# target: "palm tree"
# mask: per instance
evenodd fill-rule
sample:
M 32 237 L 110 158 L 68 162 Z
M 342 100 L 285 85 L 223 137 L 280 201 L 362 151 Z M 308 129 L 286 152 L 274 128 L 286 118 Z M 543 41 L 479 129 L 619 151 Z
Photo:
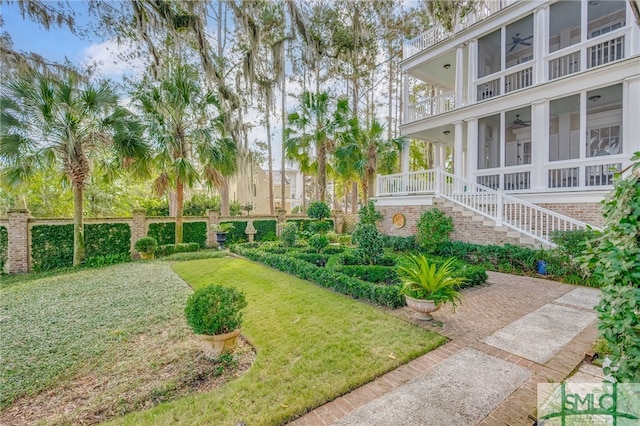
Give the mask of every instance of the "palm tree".
M 182 243 L 184 190 L 191 187 L 202 178 L 208 185 L 219 187 L 223 184 L 224 177 L 232 175 L 236 170 L 236 146 L 234 141 L 225 135 L 224 128 L 225 116 L 219 113 L 220 107 L 217 97 L 211 92 L 204 89 L 199 80 L 197 70 L 189 65 L 179 64 L 172 65 L 161 81 L 156 83 L 143 80 L 133 95 L 134 100 L 139 107 L 154 149 L 154 163 L 160 172 L 154 183 L 154 190 L 159 196 L 171 190 L 175 191 L 176 222 L 175 231 L 175 243 Z
M 330 111 L 330 103 L 329 95 L 325 92 L 317 94 L 306 91 L 301 96 L 299 110 L 289 114 L 288 120 L 291 127 L 288 132 L 289 136 L 287 144 L 295 147 L 299 150 L 307 150 L 312 147 L 315 151 L 315 159 L 318 183 L 316 200 L 326 201 L 326 190 L 327 160 L 328 153 L 335 145 L 336 140 L 346 124 L 349 111 L 347 99 L 338 99 L 334 112 Z
M 6 83 L 3 88 L 0 100 L 2 111 L 0 117 L 0 161 L 3 181 L 10 186 L 18 186 L 29 179 L 37 170 L 52 166 L 70 182 L 73 192 L 74 214 L 74 266 L 81 264 L 85 256 L 83 217 L 83 193 L 95 161 L 112 156 L 114 160 L 104 162 L 116 169 L 129 165 L 139 166 L 150 152 L 141 139 L 142 128 L 133 118 L 130 112 L 118 105 L 118 96 L 107 82 L 93 83 L 82 81 L 75 75 L 57 79 L 34 72 L 29 72 Z

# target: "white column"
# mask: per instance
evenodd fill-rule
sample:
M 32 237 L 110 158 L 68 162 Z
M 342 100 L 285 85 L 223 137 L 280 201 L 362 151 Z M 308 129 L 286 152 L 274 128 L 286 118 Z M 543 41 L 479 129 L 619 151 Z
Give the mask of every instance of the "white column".
M 548 36 L 549 38 L 547 22 L 548 23 L 547 13 L 548 9 L 547 6 L 543 6 L 535 11 L 534 16 L 534 59 L 536 62 L 534 73 L 534 84 L 535 84 L 548 80 L 547 72 L 548 68 L 545 64 L 544 57 L 548 49 Z
M 410 155 L 409 140 L 407 140 L 403 145 L 402 149 L 401 160 L 401 169 L 402 173 L 408 173 L 409 171 Z
M 464 65 L 463 46 L 457 46 L 456 50 L 455 89 L 455 107 L 458 108 L 464 105 L 464 96 L 463 92 L 464 80 Z
M 547 173 L 544 164 L 548 162 L 549 134 L 549 112 L 547 100 L 538 100 L 532 103 L 531 141 L 532 145 L 531 149 L 533 170 L 532 171 L 531 181 L 533 190 L 541 191 L 546 189 L 548 184 Z
M 447 161 L 446 154 L 446 149 L 445 145 L 441 144 L 438 147 L 438 148 L 440 159 L 441 162 L 437 165 L 442 169 L 445 170 L 446 166 L 446 159 Z
M 476 117 L 469 119 L 465 120 L 467 129 L 467 173 L 466 178 L 475 182 L 474 175 L 477 169 L 478 157 L 478 121 Z
M 441 148 L 442 144 L 438 143 L 434 143 L 433 145 L 434 151 L 434 161 L 433 168 L 437 168 L 442 167 L 442 158 L 441 156 L 442 152 L 440 148 Z
M 409 123 L 409 75 L 405 70 L 403 73 L 403 118 L 402 123 Z
M 468 69 L 467 92 L 467 104 L 471 104 L 476 102 L 476 95 L 477 91 L 475 90 L 474 83 L 477 77 L 477 40 L 471 40 L 468 44 Z
M 622 136 L 623 152 L 630 156 L 634 153 L 640 151 L 640 86 L 640 76 L 636 75 L 623 80 L 623 111 Z
M 454 174 L 460 177 L 464 177 L 464 173 L 462 169 L 463 165 L 462 157 L 463 145 L 463 121 L 457 121 L 452 123 L 454 126 L 454 155 L 453 174 Z
M 627 45 L 627 52 L 625 52 L 625 57 L 629 57 L 636 54 L 640 53 L 640 23 L 636 21 L 636 18 L 631 8 L 631 0 L 626 3 L 626 16 L 627 22 L 631 21 L 631 30 L 629 36 L 629 42 L 624 44 Z

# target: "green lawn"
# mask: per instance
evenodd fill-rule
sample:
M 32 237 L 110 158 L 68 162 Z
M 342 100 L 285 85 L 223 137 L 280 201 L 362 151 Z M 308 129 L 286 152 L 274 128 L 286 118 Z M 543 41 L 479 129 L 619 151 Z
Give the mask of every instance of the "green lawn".
M 238 259 L 208 259 L 174 264 L 174 270 L 195 289 L 214 283 L 234 286 L 246 292 L 248 302 L 243 333 L 256 348 L 257 358 L 252 368 L 237 380 L 213 391 L 190 396 L 114 420 L 115 424 L 185 424 L 233 425 L 243 422 L 249 425 L 264 424 L 280 424 L 355 388 L 443 343 L 444 338 L 404 322 L 376 308 L 258 264 Z

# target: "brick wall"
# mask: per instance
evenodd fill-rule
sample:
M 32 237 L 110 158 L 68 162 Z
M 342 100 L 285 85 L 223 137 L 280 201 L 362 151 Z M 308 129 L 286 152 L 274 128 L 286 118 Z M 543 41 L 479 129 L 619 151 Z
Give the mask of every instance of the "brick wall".
M 421 206 L 376 206 L 376 209 L 382 213 L 383 218 L 377 225 L 380 232 L 386 235 L 399 236 L 405 237 L 408 236 L 415 235 L 417 230 L 417 223 L 422 213 L 433 206 L 429 205 L 423 205 Z M 393 216 L 398 213 L 402 213 L 405 217 L 406 221 L 404 226 L 399 228 L 394 225 L 392 221 Z
M 28 224 L 29 212 L 26 210 L 10 210 L 8 213 L 8 224 L 7 228 L 8 234 L 8 252 L 7 271 L 11 273 L 23 273 L 29 271 L 30 263 L 29 251 L 30 245 L 29 227 Z
M 594 226 L 602 228 L 604 225 L 604 219 L 602 212 L 601 205 L 598 203 L 541 203 L 540 206 L 559 213 L 584 222 Z

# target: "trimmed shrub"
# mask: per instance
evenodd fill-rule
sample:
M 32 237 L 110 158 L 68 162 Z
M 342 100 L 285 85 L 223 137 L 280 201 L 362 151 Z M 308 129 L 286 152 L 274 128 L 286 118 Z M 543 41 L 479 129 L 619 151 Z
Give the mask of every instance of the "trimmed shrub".
M 383 306 L 396 307 L 405 306 L 404 298 L 399 295 L 399 286 L 378 285 L 354 278 L 327 268 L 319 268 L 303 260 L 286 255 L 269 253 L 256 249 L 247 248 L 241 245 L 231 247 L 234 251 L 252 260 L 258 261 L 282 271 L 290 273 L 303 279 L 312 281 L 324 287 L 330 288 L 336 291 L 358 299 L 364 299 Z
M 158 244 L 156 239 L 152 237 L 144 237 L 139 239 L 135 242 L 134 247 L 138 252 L 145 253 L 155 253 L 158 247 Z
M 161 256 L 167 256 L 176 253 L 195 252 L 199 250 L 200 248 L 199 244 L 194 242 L 195 243 L 190 243 L 170 244 L 159 246 L 156 251 L 156 255 Z
M 300 259 L 320 267 L 325 267 L 329 259 L 326 255 L 314 253 L 298 253 L 293 255 L 294 258 Z
M 331 245 L 329 245 L 322 250 L 323 253 L 331 255 L 332 254 L 339 254 L 344 252 L 345 251 L 345 247 L 341 246 Z
M 415 237 L 411 236 L 409 237 L 387 236 L 383 236 L 384 242 L 385 247 L 397 252 L 412 251 L 418 249 L 416 242 Z
M 298 226 L 298 232 L 301 234 L 305 234 L 309 232 L 310 232 L 310 224 L 318 221 L 314 220 L 304 219 L 289 219 L 285 222 L 290 223 L 296 223 Z M 331 224 L 331 228 L 333 228 L 334 224 L 333 220 L 332 219 L 328 219 L 323 222 Z
M 291 247 L 295 246 L 298 230 L 298 224 L 291 222 L 284 224 L 281 233 L 281 237 L 280 237 L 282 241 L 286 247 Z
M 336 267 L 336 271 L 352 277 L 355 277 L 368 282 L 390 285 L 394 285 L 399 284 L 398 274 L 393 267 L 373 265 L 351 265 L 349 266 L 340 266 Z
M 0 273 L 2 273 L 4 269 L 4 265 L 7 263 L 8 255 L 8 231 L 6 227 L 0 225 Z
M 358 211 L 359 219 L 359 223 L 368 224 L 374 224 L 379 220 L 383 219 L 383 215 L 375 209 L 375 205 L 374 205 L 373 201 L 370 201 L 365 205 Z
M 243 310 L 247 305 L 246 299 L 244 293 L 234 288 L 226 287 L 219 285 L 211 285 L 195 291 L 187 300 L 185 311 L 187 322 L 195 334 L 215 335 L 227 333 L 235 330 L 241 327 L 243 319 Z
M 582 255 L 588 241 L 595 238 L 597 234 L 594 230 L 588 229 L 582 230 L 558 231 L 552 231 L 549 238 L 558 246 L 558 250 L 573 258 L 576 258 Z
M 307 211 L 307 215 L 311 218 L 321 220 L 330 217 L 331 213 L 329 206 L 325 202 L 319 201 L 314 201 L 309 204 Z
M 416 241 L 419 246 L 428 253 L 432 253 L 436 248 L 438 244 L 449 240 L 449 236 L 453 229 L 453 220 L 442 211 L 434 207 L 423 212 L 417 224 Z
M 352 242 L 352 236 L 347 234 L 343 234 L 345 235 L 339 235 L 338 238 L 338 243 L 342 244 L 343 245 L 350 245 Z
M 320 252 L 321 250 L 329 245 L 329 241 L 327 237 L 321 234 L 317 234 L 312 236 L 309 240 L 309 244 L 316 252 Z
M 317 234 L 317 233 L 324 234 L 332 230 L 333 228 L 333 223 L 334 222 L 330 221 L 320 220 L 322 221 L 313 221 L 309 223 L 308 229 L 310 233 Z
M 354 232 L 352 238 L 357 247 L 355 253 L 361 258 L 363 262 L 372 265 L 377 264 L 379 259 L 383 256 L 384 250 L 384 239 L 381 233 L 377 229 L 375 225 L 368 223 L 358 223 Z
M 337 256 L 336 263 L 344 265 L 363 265 L 363 261 L 360 257 L 355 254 L 355 251 L 350 250 L 344 252 Z M 393 258 L 386 256 L 381 256 L 377 261 L 377 265 L 382 266 L 395 266 L 396 262 Z

